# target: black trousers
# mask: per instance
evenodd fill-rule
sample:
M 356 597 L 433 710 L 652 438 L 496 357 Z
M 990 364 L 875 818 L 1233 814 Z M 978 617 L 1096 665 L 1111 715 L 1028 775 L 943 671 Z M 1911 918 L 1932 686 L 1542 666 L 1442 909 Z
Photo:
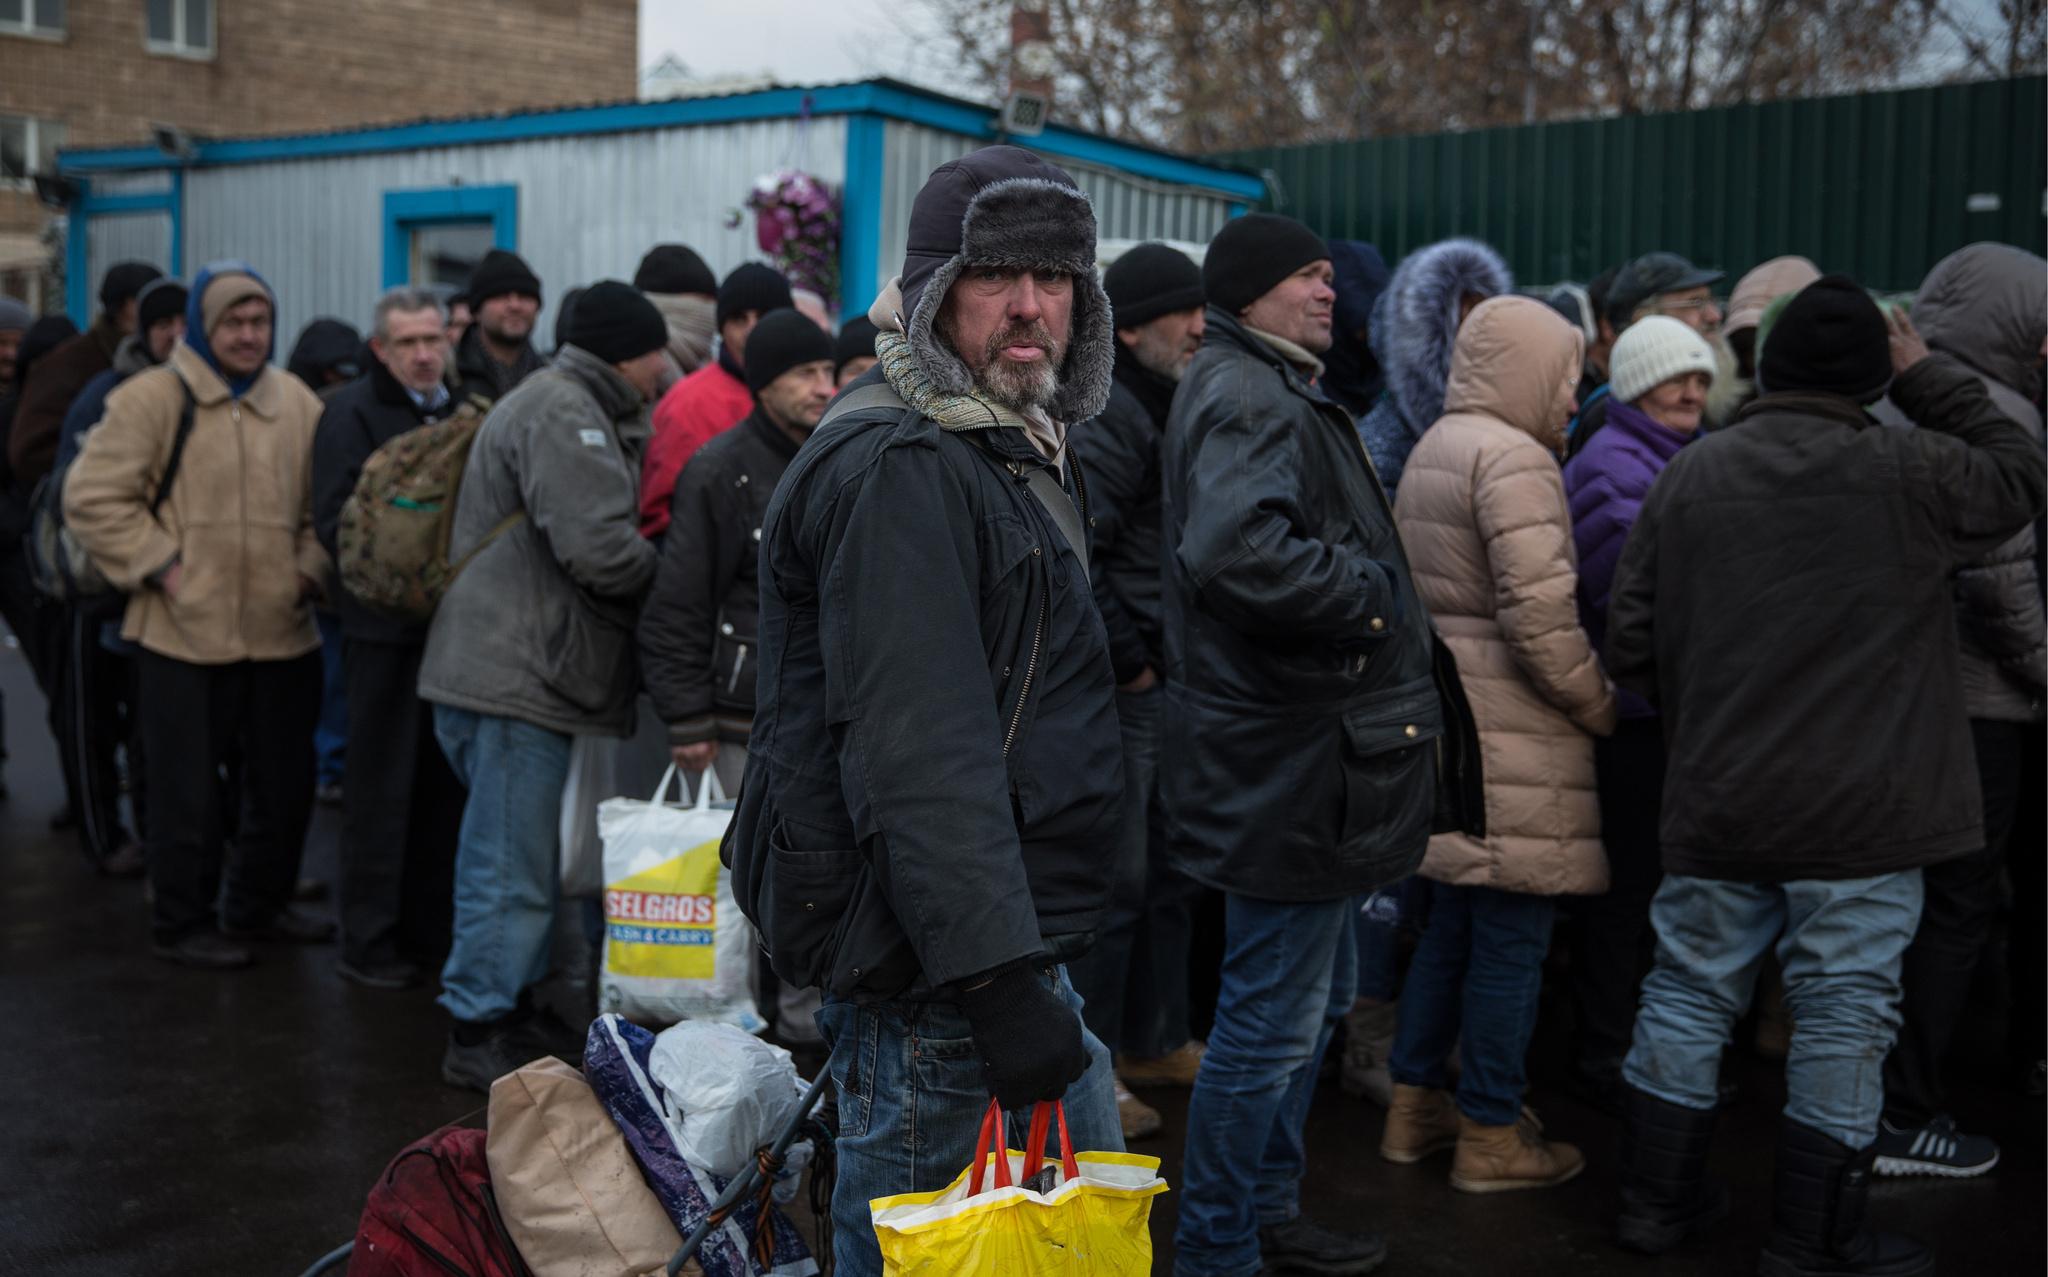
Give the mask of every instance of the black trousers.
M 1659 826 L 1667 757 L 1660 719 L 1623 718 L 1612 736 L 1594 742 L 1602 833 L 1610 868 L 1610 889 L 1603 895 L 1575 898 L 1567 907 L 1580 925 L 1571 968 L 1576 1030 L 1573 1048 L 1577 1067 L 1590 1077 L 1617 1075 L 1631 1044 L 1641 983 L 1654 957 L 1655 936 L 1650 923 L 1650 904 L 1663 878 Z
M 291 902 L 310 818 L 315 780 L 312 736 L 322 695 L 322 669 L 318 651 L 288 660 L 202 666 L 147 652 L 138 657 L 143 738 L 149 760 L 147 857 L 154 898 L 152 928 L 158 943 L 171 943 L 214 922 L 217 901 L 221 921 L 231 927 L 259 928 Z M 230 792 L 239 796 L 233 855 L 223 867 Z M 240 787 L 223 786 L 222 769 L 238 754 L 241 765 Z
M 455 857 L 467 794 L 435 741 L 431 708 L 416 695 L 423 645 L 390 644 L 347 638 L 343 644 L 349 748 L 344 758 L 343 827 L 338 888 L 343 958 L 353 963 L 386 962 L 403 958 L 433 964 L 446 955 L 452 924 Z
M 66 725 L 58 743 L 69 755 L 69 771 L 76 781 L 80 840 L 89 859 L 99 866 L 133 838 L 123 819 L 117 755 L 124 745 L 128 747 L 133 793 L 143 794 L 141 752 L 136 745 L 134 660 L 105 648 L 101 642 L 103 622 L 120 615 L 116 607 L 68 608 L 65 657 L 61 666 L 56 703 Z M 146 803 L 139 798 L 135 804 L 139 825 Z
M 2014 823 L 2028 724 L 1972 720 L 1971 727 L 1982 794 L 1986 846 L 1980 851 L 1924 869 L 1925 899 L 1919 929 L 1905 954 L 1902 972 L 1901 1027 L 1884 1069 L 1885 1117 L 1895 1127 L 1921 1125 L 1944 1110 L 1941 1066 L 1969 1004 L 1976 969 L 1986 949 L 1999 904 L 2006 843 Z
M 2007 842 L 2007 866 L 2013 889 L 2013 907 L 2009 925 L 2007 951 L 2010 1015 L 2007 1048 L 2013 1063 L 2029 1066 L 2048 1057 L 2048 916 L 2048 833 L 2048 803 L 2044 803 L 2044 780 L 2048 780 L 2048 725 L 2034 723 L 2025 728 L 2014 824 Z

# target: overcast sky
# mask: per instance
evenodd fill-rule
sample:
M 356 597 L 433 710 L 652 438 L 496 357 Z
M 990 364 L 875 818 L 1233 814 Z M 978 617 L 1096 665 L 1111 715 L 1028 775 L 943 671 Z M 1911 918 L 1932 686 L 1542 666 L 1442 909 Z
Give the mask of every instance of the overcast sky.
M 766 72 L 786 84 L 826 83 L 885 75 L 977 96 L 967 84 L 948 85 L 942 51 L 929 39 L 916 39 L 924 15 L 917 0 L 640 0 L 640 62 L 643 69 L 672 52 L 699 78 Z

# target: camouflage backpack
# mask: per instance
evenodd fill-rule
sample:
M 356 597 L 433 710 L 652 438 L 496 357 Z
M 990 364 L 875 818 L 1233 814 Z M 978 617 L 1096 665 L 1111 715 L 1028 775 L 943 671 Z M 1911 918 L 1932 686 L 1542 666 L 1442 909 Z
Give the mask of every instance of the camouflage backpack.
M 366 459 L 354 489 L 341 510 L 337 534 L 337 556 L 342 583 L 352 597 L 369 608 L 408 621 L 427 621 L 453 581 L 475 556 L 525 517 L 523 510 L 505 517 L 459 560 L 450 562 L 449 548 L 463 471 L 476 435 L 483 424 L 485 405 L 473 397 L 445 420 L 420 427 L 389 440 Z

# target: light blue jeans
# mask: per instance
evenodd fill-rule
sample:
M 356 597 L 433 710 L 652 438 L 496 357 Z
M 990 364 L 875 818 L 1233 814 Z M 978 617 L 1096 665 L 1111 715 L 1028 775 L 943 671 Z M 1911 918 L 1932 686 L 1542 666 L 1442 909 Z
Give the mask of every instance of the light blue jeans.
M 965 1017 L 953 1002 L 900 1000 L 863 1005 L 827 997 L 817 1017 L 831 1053 L 828 1066 L 838 1094 L 837 1178 L 831 1203 L 835 1277 L 881 1277 L 882 1265 L 868 1205 L 875 1197 L 942 1189 L 973 1160 L 979 1129 L 990 1100 L 981 1060 Z M 1090 1066 L 1062 1098 L 1075 1151 L 1123 1151 L 1110 1054 L 1099 1040 L 1083 1028 Z M 1052 968 L 1045 977 L 1078 1015 L 1082 1006 L 1064 968 Z M 1029 1113 L 1010 1114 L 1009 1147 L 1023 1149 Z
M 435 704 L 435 733 L 449 764 L 468 789 L 456 857 L 453 943 L 442 973 L 441 1004 L 458 1020 L 484 1023 L 514 1011 L 522 991 L 547 977 L 559 889 L 559 808 L 569 766 L 572 737 L 522 721 Z
M 1651 911 L 1657 942 L 1655 967 L 1646 980 L 1624 1075 L 1630 1085 L 1674 1104 L 1701 1110 L 1715 1108 L 1720 1058 L 1734 1024 L 1748 1009 L 1762 956 L 1776 944 L 1793 1030 L 1787 1064 L 1787 1116 L 1856 1150 L 1874 1141 L 1883 1103 L 1883 1066 L 1898 1029 L 1901 959 L 1918 926 L 1923 896 L 1922 872 L 1914 870 L 1851 880 L 1757 884 L 1666 875 Z
M 1351 919 L 1358 906 L 1354 897 L 1315 903 L 1273 903 L 1232 894 L 1226 897 L 1225 957 L 1215 1022 L 1189 1105 L 1183 1191 L 1178 1220 L 1175 1272 L 1183 1277 L 1246 1277 L 1262 1268 L 1258 1228 L 1287 1221 L 1299 1213 L 1299 1184 L 1306 1164 L 1305 1126 L 1320 1063 L 1336 1023 L 1351 1008 L 1357 979 L 1358 952 Z

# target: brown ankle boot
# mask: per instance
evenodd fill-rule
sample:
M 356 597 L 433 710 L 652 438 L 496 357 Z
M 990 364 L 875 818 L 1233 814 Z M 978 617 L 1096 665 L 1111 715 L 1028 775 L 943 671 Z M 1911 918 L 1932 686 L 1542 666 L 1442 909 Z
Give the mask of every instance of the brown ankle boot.
M 1460 1117 L 1451 1094 L 1445 1091 L 1394 1083 L 1380 1148 L 1382 1158 L 1398 1164 L 1416 1163 L 1437 1152 L 1454 1147 L 1459 1143 Z
M 1545 1140 L 1533 1124 L 1525 1120 L 1509 1126 L 1483 1126 L 1460 1115 L 1460 1127 L 1450 1181 L 1455 1189 L 1472 1193 L 1488 1193 L 1560 1185 L 1583 1171 L 1584 1157 L 1574 1145 Z

